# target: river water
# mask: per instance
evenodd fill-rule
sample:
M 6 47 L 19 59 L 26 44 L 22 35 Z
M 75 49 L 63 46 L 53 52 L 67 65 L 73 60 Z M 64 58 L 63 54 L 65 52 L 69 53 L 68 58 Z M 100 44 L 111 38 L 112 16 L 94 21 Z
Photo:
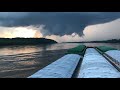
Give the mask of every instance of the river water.
M 87 46 L 110 46 L 115 48 L 120 49 L 120 43 L 60 43 L 58 44 L 42 45 L 35 45 L 15 46 L 1 46 L 0 49 L 0 78 L 25 78 L 29 76 L 39 70 L 43 68 L 49 64 L 63 56 L 66 53 L 67 49 L 75 47 L 81 44 L 83 44 Z

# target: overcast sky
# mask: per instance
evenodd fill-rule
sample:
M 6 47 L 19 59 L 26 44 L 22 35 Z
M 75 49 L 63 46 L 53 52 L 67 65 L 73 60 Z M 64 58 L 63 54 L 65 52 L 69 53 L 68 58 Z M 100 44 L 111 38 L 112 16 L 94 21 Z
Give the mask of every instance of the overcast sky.
M 71 36 L 66 38 L 68 38 L 72 41 L 73 38 L 77 38 L 73 40 L 76 41 L 80 40 L 81 36 L 84 35 L 84 36 L 87 35 L 87 36 L 91 35 L 91 33 L 100 31 L 102 31 L 98 33 L 104 32 L 106 29 L 110 29 L 105 33 L 107 37 L 104 37 L 107 39 L 109 39 L 111 35 L 110 34 L 108 35 L 107 33 L 112 32 L 115 30 L 115 33 L 119 32 L 120 20 L 119 21 L 120 16 L 120 12 L 0 12 L 0 31 L 2 35 L 2 36 L 6 35 L 6 31 L 8 35 L 9 31 L 11 34 L 15 32 L 14 28 L 22 28 L 21 31 L 23 28 L 27 28 L 27 32 L 31 31 L 30 30 L 30 29 L 34 29 L 40 31 L 40 35 L 43 36 L 51 38 L 52 36 L 57 37 L 59 37 L 59 40 L 67 35 L 67 36 Z M 86 41 L 87 40 L 95 40 L 95 34 L 94 33 L 94 38 L 89 37 L 88 39 L 84 37 Z M 98 37 L 96 40 L 100 40 L 104 38 Z M 89 35 L 85 33 L 86 29 L 88 33 L 89 31 Z M 113 34 L 112 38 L 116 38 L 115 34 L 114 36 Z M 118 35 L 117 38 L 119 38 Z M 79 37 L 74 37 L 77 36 Z M 111 23 L 112 21 L 112 25 Z M 107 26 L 106 24 L 107 22 Z M 97 29 L 96 27 L 97 25 Z M 117 26 L 118 28 L 116 28 Z

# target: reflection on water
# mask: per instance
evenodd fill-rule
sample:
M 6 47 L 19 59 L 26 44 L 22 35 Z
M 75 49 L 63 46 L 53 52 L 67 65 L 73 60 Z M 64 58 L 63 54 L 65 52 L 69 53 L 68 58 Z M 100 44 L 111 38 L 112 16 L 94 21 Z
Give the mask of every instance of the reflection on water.
M 17 62 L 17 64 L 22 65 L 28 66 L 31 65 L 35 65 L 37 62 L 34 60 L 28 61 L 30 60 L 26 61 L 23 61 Z M 14 63 L 16 63 L 15 61 Z
M 43 47 L 42 46 L 38 48 L 37 46 L 6 46 L 4 47 L 0 47 L 0 55 L 11 55 L 23 53 L 30 53 L 38 51 L 41 51 L 45 48 Z
M 60 43 L 62 44 L 57 44 L 43 45 L 35 45 L 31 46 L 33 45 L 26 46 L 28 45 L 24 46 L 17 46 L 19 45 L 15 46 L 10 46 L 0 47 L 0 55 L 10 55 L 19 54 L 30 53 L 43 51 L 50 50 L 58 50 L 71 48 L 76 46 L 80 44 L 69 44 L 65 43 L 67 44 Z
M 22 46 L 8 46 L 0 47 L 0 77 L 15 77 L 19 78 L 22 77 L 27 77 L 32 74 L 36 72 L 38 70 L 42 68 L 56 60 L 61 57 L 66 53 L 67 49 L 75 47 L 83 43 L 62 43 L 60 44 L 43 45 L 34 45 L 28 46 L 30 45 Z M 110 46 L 115 48 L 120 49 L 120 43 L 113 43 L 115 44 L 107 43 L 84 43 L 84 45 L 89 46 L 101 46 L 105 45 L 106 46 Z
M 61 44 L 57 44 L 43 45 L 35 45 L 31 46 L 33 45 L 27 46 L 28 45 L 24 46 L 8 46 L 0 47 L 0 55 L 10 55 L 19 54 L 30 53 L 43 51 L 50 50 L 56 50 L 67 49 L 75 47 L 78 45 L 83 44 L 81 43 L 59 43 Z M 120 49 L 120 43 L 83 43 L 84 45 L 89 46 L 104 46 L 102 45 L 107 46 L 113 47 L 119 49 Z

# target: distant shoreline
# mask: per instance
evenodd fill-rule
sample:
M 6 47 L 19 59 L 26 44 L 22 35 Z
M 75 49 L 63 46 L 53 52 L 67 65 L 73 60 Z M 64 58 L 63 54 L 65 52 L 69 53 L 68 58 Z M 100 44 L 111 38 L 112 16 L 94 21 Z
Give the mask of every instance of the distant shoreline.
M 65 43 L 120 43 L 120 42 L 62 42 Z
M 63 42 L 66 43 L 120 43 L 120 39 L 111 39 L 113 40 L 109 40 L 99 41 L 88 41 L 76 42 Z
M 11 45 L 32 45 L 45 44 L 52 44 L 57 43 L 57 42 L 51 39 L 41 38 L 0 38 L 0 46 L 4 46 L 8 45 L 6 46 Z

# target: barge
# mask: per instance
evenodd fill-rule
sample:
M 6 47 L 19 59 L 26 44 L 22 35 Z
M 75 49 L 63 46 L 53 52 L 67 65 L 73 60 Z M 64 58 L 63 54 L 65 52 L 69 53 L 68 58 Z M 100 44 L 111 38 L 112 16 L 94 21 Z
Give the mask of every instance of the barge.
M 59 59 L 52 63 L 40 70 L 39 70 L 35 73 L 28 77 L 29 78 L 120 78 L 120 50 L 118 50 L 114 48 L 104 46 L 96 47 L 87 47 L 84 45 L 79 45 L 78 47 L 72 48 L 67 51 L 66 55 L 65 55 Z

